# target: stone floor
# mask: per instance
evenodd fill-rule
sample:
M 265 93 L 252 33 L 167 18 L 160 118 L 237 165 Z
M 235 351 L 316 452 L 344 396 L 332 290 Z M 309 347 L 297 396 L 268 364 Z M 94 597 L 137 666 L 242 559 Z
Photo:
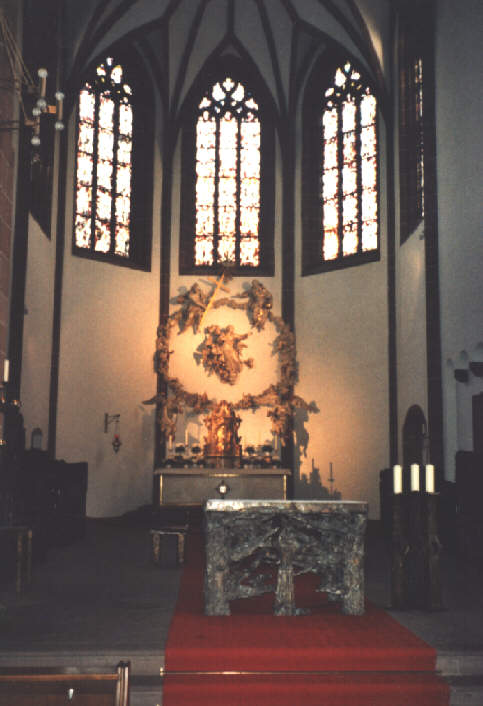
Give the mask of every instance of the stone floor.
M 122 659 L 131 661 L 133 675 L 131 706 L 154 706 L 161 703 L 159 670 L 163 666 L 165 641 L 176 598 L 180 573 L 179 568 L 160 568 L 151 561 L 149 530 L 151 518 L 147 511 L 115 520 L 88 520 L 85 538 L 69 546 L 50 548 L 43 560 L 34 562 L 32 586 L 17 597 L 13 580 L 0 583 L 0 667 L 33 666 L 68 668 L 84 670 L 111 669 Z M 445 610 L 432 613 L 420 611 L 391 611 L 394 617 L 438 650 L 438 667 L 453 685 L 451 706 L 483 706 L 483 561 L 470 561 L 453 552 L 443 552 L 442 567 Z M 366 596 L 381 607 L 388 607 L 390 602 L 389 555 L 376 523 L 371 523 L 366 550 Z

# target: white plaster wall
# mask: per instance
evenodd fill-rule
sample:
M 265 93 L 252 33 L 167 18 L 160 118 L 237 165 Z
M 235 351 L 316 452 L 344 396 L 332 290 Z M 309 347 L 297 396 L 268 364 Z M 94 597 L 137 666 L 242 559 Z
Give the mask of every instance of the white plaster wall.
M 440 0 L 438 8 L 436 56 L 436 109 L 439 234 L 443 378 L 445 428 L 445 455 L 446 477 L 451 480 L 454 476 L 455 435 L 450 430 L 459 427 L 458 437 L 467 445 L 471 430 L 461 428 L 462 423 L 467 426 L 470 415 L 464 413 L 457 419 L 457 405 L 452 403 L 454 382 L 451 365 L 447 365 L 446 361 L 455 361 L 461 350 L 470 355 L 483 340 L 483 241 L 481 235 L 481 226 L 483 214 L 481 191 L 483 171 L 483 137 L 481 129 L 481 117 L 483 113 L 483 96 L 480 87 L 483 68 L 481 45 L 481 34 L 483 26 L 483 5 L 477 0 L 456 3 L 451 0 Z M 470 405 L 469 397 L 462 388 L 457 394 Z
M 378 483 L 380 470 L 387 465 L 388 451 L 387 338 L 387 304 L 385 294 L 385 266 L 380 262 L 300 279 L 297 283 L 296 311 L 299 373 L 297 393 L 308 401 L 315 401 L 320 411 L 310 416 L 305 426 L 308 435 L 305 439 L 298 428 L 296 442 L 301 452 L 300 467 L 301 476 L 310 474 L 314 465 L 320 470 L 320 480 L 325 489 L 330 488 L 328 477 L 331 462 L 335 478 L 334 489 L 341 493 L 342 498 L 369 501 L 371 517 L 376 518 L 379 513 Z
M 153 396 L 156 387 L 153 360 L 159 312 L 160 253 L 159 249 L 160 199 L 161 172 L 158 156 L 155 151 L 152 271 L 145 272 L 75 257 L 71 254 L 72 222 L 72 197 L 66 210 L 66 239 L 62 309 L 57 438 L 57 457 L 70 461 L 87 461 L 89 466 L 87 505 L 87 516 L 115 516 L 151 502 L 154 441 L 154 407 L 141 405 L 143 400 Z M 104 434 L 104 414 L 120 414 L 120 433 L 122 445 L 118 453 L 114 453 L 111 443 L 115 429 L 112 423 Z M 72 183 L 74 149 L 72 149 L 68 172 L 68 183 Z
M 297 208 L 296 328 L 299 369 L 298 394 L 308 401 L 315 401 L 320 411 L 310 416 L 305 424 L 305 432 L 299 426 L 296 430 L 296 446 L 300 454 L 299 477 L 309 479 L 314 468 L 318 469 L 322 488 L 315 488 L 316 492 L 337 491 L 343 499 L 369 501 L 370 515 L 374 519 L 379 517 L 379 472 L 387 466 L 389 453 L 388 444 L 388 363 L 387 262 L 385 166 L 384 150 L 385 140 L 384 127 L 380 124 L 380 181 L 381 261 L 300 278 L 301 229 L 300 196 L 296 198 Z M 297 193 L 300 194 L 300 164 L 298 164 Z M 330 463 L 335 480 L 329 483 Z M 297 493 L 308 492 L 303 482 Z
M 427 420 L 427 376 L 426 323 L 425 244 L 423 237 L 424 223 L 400 246 L 396 244 L 396 300 L 397 372 L 399 439 L 399 455 L 398 462 L 402 463 L 402 431 L 407 412 L 411 406 L 418 405 L 423 411 Z M 397 235 L 396 242 L 400 239 Z

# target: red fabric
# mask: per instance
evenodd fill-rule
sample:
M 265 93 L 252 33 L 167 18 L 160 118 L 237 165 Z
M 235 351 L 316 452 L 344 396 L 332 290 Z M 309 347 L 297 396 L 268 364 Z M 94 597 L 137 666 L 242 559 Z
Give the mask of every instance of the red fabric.
M 163 689 L 163 706 L 285 706 L 445 706 L 449 703 L 447 685 L 432 674 L 421 673 L 413 674 L 401 673 L 385 675 L 386 674 L 362 673 L 340 673 L 321 676 L 301 675 L 281 675 L 269 678 L 252 675 L 240 676 L 172 676 L 165 678 Z
M 165 655 L 166 676 L 163 688 L 164 706 L 180 706 L 187 703 L 262 706 L 329 705 L 400 706 L 406 705 L 442 706 L 449 703 L 448 686 L 434 676 L 436 652 L 382 610 L 368 603 L 364 616 L 344 616 L 339 604 L 330 602 L 322 595 L 315 592 L 316 577 L 301 577 L 296 586 L 297 607 L 310 607 L 311 613 L 305 616 L 283 617 L 271 615 L 273 595 L 233 602 L 231 616 L 204 616 L 203 611 L 202 558 L 201 543 L 189 535 L 187 565 L 183 573 L 177 605 L 168 636 Z M 271 678 L 265 675 L 223 676 L 190 676 L 174 675 L 175 671 L 223 672 L 281 672 Z M 310 671 L 329 672 L 323 675 L 289 674 Z

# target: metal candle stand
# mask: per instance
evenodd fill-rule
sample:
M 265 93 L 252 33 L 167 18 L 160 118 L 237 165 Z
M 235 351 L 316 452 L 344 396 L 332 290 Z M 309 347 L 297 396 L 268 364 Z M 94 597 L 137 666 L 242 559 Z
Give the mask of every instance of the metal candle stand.
M 391 606 L 395 609 L 403 609 L 442 610 L 440 566 L 440 556 L 442 547 L 438 535 L 438 495 L 434 493 L 421 493 L 417 490 L 406 494 L 393 494 L 392 499 L 392 554 L 391 577 Z

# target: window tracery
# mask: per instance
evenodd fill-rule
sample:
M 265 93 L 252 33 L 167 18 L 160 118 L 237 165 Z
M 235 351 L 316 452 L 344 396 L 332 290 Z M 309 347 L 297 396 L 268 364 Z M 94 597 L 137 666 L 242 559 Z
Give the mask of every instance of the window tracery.
M 144 269 L 149 269 L 151 233 L 150 211 L 152 190 L 152 119 L 150 113 L 151 97 L 142 71 L 137 66 L 138 61 L 132 51 L 123 50 L 122 59 L 109 56 L 94 66 L 79 92 L 77 118 L 74 213 L 73 254 Z
M 304 177 L 304 236 L 303 275 L 379 259 L 378 150 L 377 125 L 377 99 L 359 71 L 349 61 L 340 62 L 331 73 L 324 88 L 319 76 L 320 72 L 315 71 L 306 99 L 304 153 L 307 173 Z
M 242 83 L 233 81 L 228 75 L 223 82 L 218 82 L 207 91 L 200 103 L 196 131 L 196 218 L 195 265 L 212 265 L 216 263 L 229 263 L 257 267 L 260 261 L 259 239 L 260 183 L 260 123 L 258 115 L 258 105 L 251 94 Z
M 183 180 L 182 185 L 180 271 L 185 274 L 219 270 L 221 266 L 229 265 L 234 275 L 247 273 L 272 274 L 273 268 L 273 131 L 263 85 L 241 66 L 241 61 L 224 61 L 224 70 L 208 66 L 193 89 L 193 100 L 186 109 L 183 133 Z

